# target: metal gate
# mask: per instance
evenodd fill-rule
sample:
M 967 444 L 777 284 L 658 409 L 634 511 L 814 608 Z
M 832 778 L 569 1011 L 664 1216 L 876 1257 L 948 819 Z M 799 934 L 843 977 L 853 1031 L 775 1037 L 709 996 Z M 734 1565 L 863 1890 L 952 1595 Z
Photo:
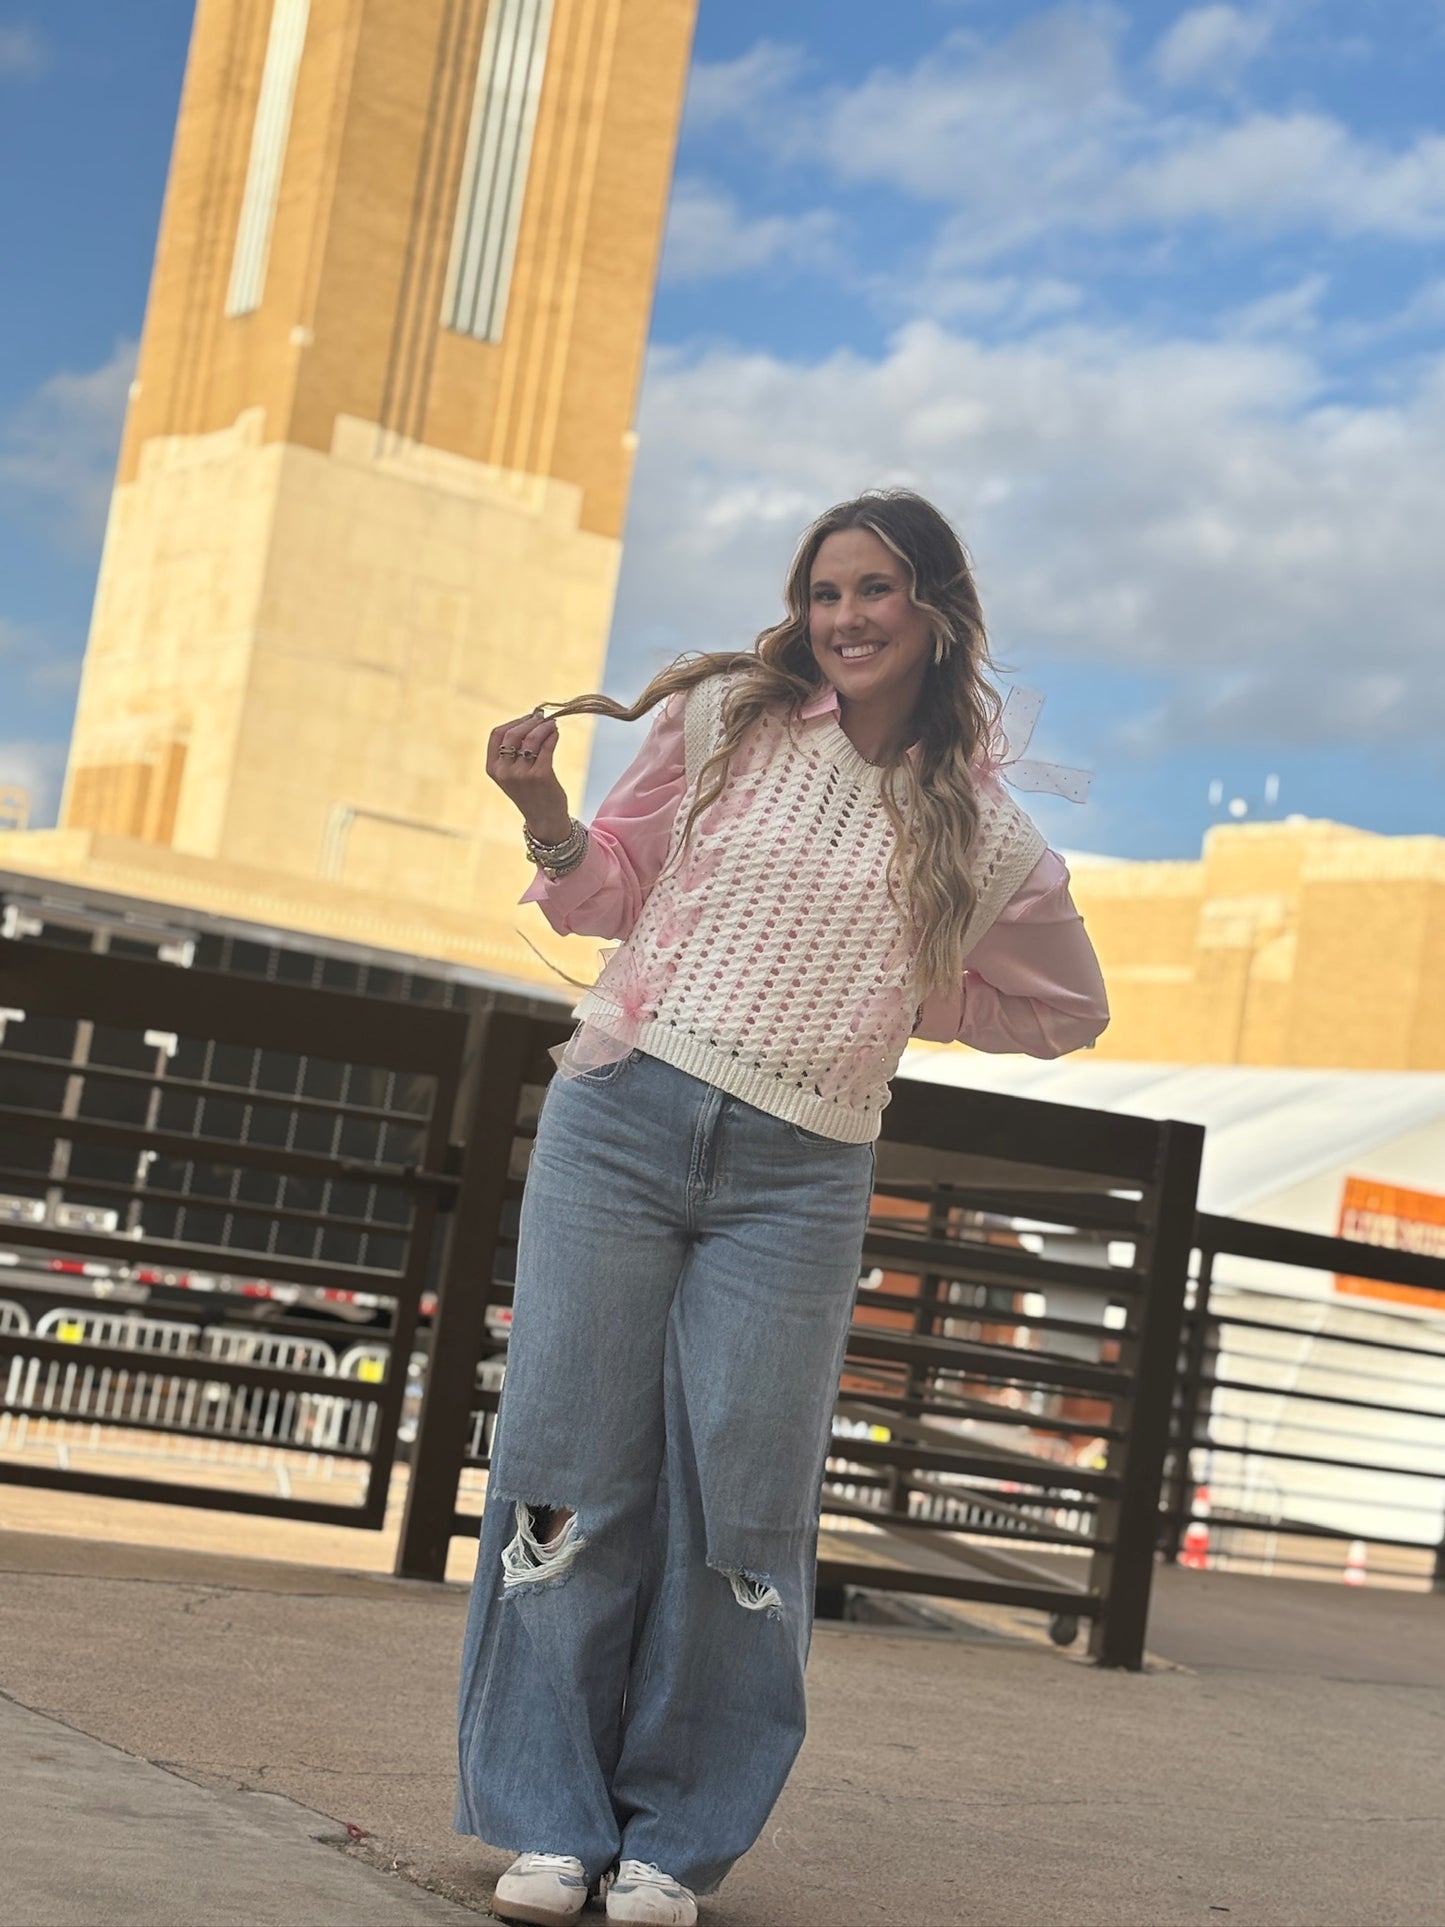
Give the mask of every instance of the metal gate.
M 468 1032 L 467 1015 L 273 982 L 255 982 L 160 961 L 0 939 L 0 980 L 11 1015 L 0 1060 L 0 1190 L 36 1207 L 13 1212 L 4 1237 L 18 1260 L 9 1282 L 42 1284 L 57 1254 L 113 1276 L 191 1280 L 202 1289 L 158 1318 L 120 1310 L 59 1307 L 22 1329 L 0 1330 L 0 1408 L 14 1420 L 60 1422 L 163 1439 L 197 1438 L 356 1462 L 357 1500 L 299 1498 L 261 1482 L 254 1491 L 206 1481 L 204 1464 L 151 1477 L 8 1458 L 0 1477 L 19 1483 L 377 1528 L 382 1525 L 409 1373 L 393 1366 L 411 1359 L 453 1135 Z M 297 1310 L 303 1295 L 324 1294 L 371 1309 L 370 1369 L 340 1379 L 336 1349 Z M 247 1309 L 265 1320 L 253 1329 L 236 1322 Z
M 379 1529 L 399 1444 L 412 1458 L 397 1571 L 440 1579 L 452 1536 L 477 1529 L 457 1500 L 465 1471 L 485 1474 L 501 1381 L 520 1198 L 552 1047 L 571 1026 L 506 993 L 484 992 L 465 1013 L 36 942 L 0 941 L 7 1033 L 0 1048 L 0 1190 L 10 1200 L 5 1238 L 22 1263 L 7 1275 L 7 1300 L 25 1310 L 25 1265 L 164 1279 L 176 1285 L 164 1318 L 58 1318 L 43 1332 L 0 1320 L 0 1422 L 44 1417 L 161 1439 L 195 1438 L 355 1465 L 356 1502 L 174 1475 L 138 1478 L 90 1465 L 39 1465 L 8 1454 L 0 1480 Z M 1140 1664 L 1202 1133 L 1198 1128 L 901 1081 L 889 1106 L 825 1493 L 824 1591 L 863 1588 L 1010 1603 L 1092 1625 L 1092 1652 L 1106 1664 Z M 342 1356 L 300 1314 L 325 1297 L 372 1321 Z M 423 1294 L 436 1287 L 434 1326 L 422 1330 Z
M 887 1112 L 863 1264 L 869 1276 L 852 1329 L 823 1506 L 831 1533 L 819 1584 L 1009 1603 L 1092 1625 L 1091 1651 L 1105 1664 L 1140 1665 L 1203 1132 L 1200 1128 L 901 1081 Z M 397 1570 L 412 1577 L 441 1577 L 452 1534 L 475 1534 L 478 1519 L 456 1503 L 462 1469 L 486 1471 L 501 1378 L 488 1324 L 510 1305 L 521 1192 L 554 1044 L 566 1026 L 498 1015 L 491 1025 L 483 1072 L 489 1095 L 466 1153 Z M 1022 1219 L 1035 1227 L 1026 1245 L 1012 1227 Z

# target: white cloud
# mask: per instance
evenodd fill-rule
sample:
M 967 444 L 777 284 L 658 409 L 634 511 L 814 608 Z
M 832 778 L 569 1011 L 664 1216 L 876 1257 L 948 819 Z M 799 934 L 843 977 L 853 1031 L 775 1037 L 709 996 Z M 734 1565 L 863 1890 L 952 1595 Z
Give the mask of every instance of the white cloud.
M 802 50 L 762 40 L 742 56 L 723 62 L 695 61 L 690 71 L 684 112 L 684 130 L 689 134 L 732 121 L 751 119 L 763 112 L 796 81 L 806 64 Z
M 1218 104 L 1195 111 L 1161 111 L 1143 75 L 1126 70 L 1122 58 L 1127 16 L 1115 6 L 1082 3 L 1034 15 L 1000 38 L 955 31 L 907 70 L 880 66 L 855 85 L 797 89 L 798 69 L 766 44 L 720 71 L 704 96 L 704 118 L 713 126 L 731 117 L 778 159 L 822 163 L 843 183 L 882 184 L 949 210 L 938 247 L 956 272 L 977 273 L 981 265 L 1047 235 L 1166 234 L 1186 221 L 1213 221 L 1258 234 L 1301 230 L 1425 241 L 1445 233 L 1445 138 L 1429 131 L 1394 142 L 1357 136 L 1338 119 L 1320 112 L 1233 112 Z M 1166 64 L 1175 75 L 1264 43 L 1266 17 L 1223 6 L 1196 9 L 1174 24 Z M 755 98 L 746 82 L 754 71 L 767 85 Z
M 946 250 L 939 249 L 922 275 L 900 283 L 895 277 L 877 278 L 871 288 L 879 309 L 894 316 L 925 317 L 940 321 L 988 318 L 1019 329 L 1077 310 L 1085 300 L 1085 290 L 1076 283 L 1055 276 L 983 275 L 951 272 Z
M 29 828 L 50 827 L 55 822 L 66 758 L 66 746 L 63 742 L 26 739 L 0 740 L 0 784 L 15 784 L 27 791 L 30 799 Z
M 9 495 L 41 501 L 56 517 L 55 530 L 62 540 L 77 548 L 92 548 L 103 530 L 129 388 L 135 371 L 136 343 L 122 340 L 104 365 L 82 373 L 63 371 L 51 377 L 0 426 L 0 489 Z
M 837 218 L 828 210 L 814 210 L 795 215 L 744 216 L 730 196 L 697 179 L 685 177 L 677 182 L 672 193 L 662 265 L 662 279 L 673 283 L 688 282 L 779 266 L 797 270 L 826 266 L 835 259 Z
M 1319 310 L 1330 285 L 1329 276 L 1313 272 L 1287 288 L 1277 290 L 1225 312 L 1220 324 L 1227 333 L 1258 338 L 1274 339 L 1315 332 L 1319 323 Z
M 903 329 L 876 360 L 843 350 L 811 364 L 720 348 L 696 357 L 656 355 L 643 394 L 641 445 L 608 682 L 633 691 L 658 663 L 683 648 L 743 647 L 775 614 L 792 541 L 824 505 L 867 486 L 897 480 L 919 486 L 951 514 L 972 547 L 999 652 L 1027 679 L 1029 659 L 1040 655 L 1140 676 L 1165 692 L 1148 716 L 1119 719 L 1119 748 L 1212 740 L 1243 734 L 1301 745 L 1415 744 L 1430 752 L 1445 733 L 1445 689 L 1438 674 L 1445 581 L 1445 359 L 1390 405 L 1332 403 L 1307 352 L 1244 338 L 1154 342 L 1132 333 L 1071 326 L 996 347 L 921 321 Z
M 1215 4 L 1195 8 L 1181 15 L 1161 38 L 1154 52 L 1154 66 L 1162 82 L 1173 87 L 1232 81 L 1246 65 L 1260 53 L 1271 35 L 1272 21 L 1261 9 L 1248 14 L 1233 5 Z
M 39 35 L 31 28 L 23 24 L 0 24 L 0 77 L 30 77 L 43 71 L 49 64 L 48 49 Z
M 1317 227 L 1340 234 L 1374 233 L 1422 241 L 1445 233 L 1445 136 L 1425 135 L 1397 153 L 1358 139 L 1337 121 L 1319 114 L 1276 115 L 1257 113 L 1230 127 L 1203 130 L 1179 142 L 1171 151 L 1129 168 L 1118 181 L 1111 208 L 1113 221 L 1169 222 L 1201 217 L 1225 219 L 1263 232 L 1287 227 Z
M 1425 328 L 1438 328 L 1445 324 L 1445 276 L 1435 276 L 1418 288 L 1398 311 L 1394 318 L 1396 327 L 1403 331 Z
M 1102 189 L 1114 168 L 1117 145 L 1138 116 L 1123 87 L 1116 53 L 1123 17 L 1110 7 L 1065 8 L 1030 19 L 993 46 L 968 33 L 952 35 L 906 73 L 881 67 L 854 88 L 836 90 L 811 114 L 787 112 L 780 140 L 814 147 L 844 179 L 885 182 L 922 198 L 989 210 L 995 222 L 1026 210 L 1031 226 L 1052 210 L 1076 205 Z
M 1383 315 L 1369 319 L 1349 319 L 1336 324 L 1334 332 L 1341 345 L 1356 350 L 1378 346 L 1392 339 L 1416 333 L 1439 334 L 1445 327 L 1445 275 L 1426 278 L 1403 303 L 1393 306 Z

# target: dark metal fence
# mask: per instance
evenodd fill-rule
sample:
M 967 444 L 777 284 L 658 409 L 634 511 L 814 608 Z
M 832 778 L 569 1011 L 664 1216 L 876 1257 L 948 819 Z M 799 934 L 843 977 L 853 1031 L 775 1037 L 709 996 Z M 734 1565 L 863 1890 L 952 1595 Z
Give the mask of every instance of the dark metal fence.
M 1370 1575 L 1445 1586 L 1445 1338 L 1434 1316 L 1445 1309 L 1445 1260 L 1272 1226 L 1198 1215 L 1197 1251 L 1174 1409 L 1161 1543 L 1166 1558 L 1191 1564 L 1364 1577 L 1361 1556 L 1371 1557 Z M 1335 1278 L 1365 1284 L 1336 1293 Z M 1237 1261 L 1249 1267 L 1242 1289 Z
M 479 1515 L 460 1509 L 458 1497 L 463 1470 L 486 1471 L 499 1395 L 500 1370 L 489 1369 L 487 1333 L 498 1312 L 510 1315 L 521 1194 L 543 1092 L 554 1067 L 546 1053 L 572 1029 L 566 1020 L 497 1013 L 475 1025 L 468 1073 L 477 1094 L 475 1131 L 464 1148 L 440 1284 L 422 1424 L 417 1441 L 396 1567 L 399 1576 L 442 1579 L 452 1536 L 476 1536 Z
M 43 1297 L 0 1291 L 0 1426 L 56 1421 L 163 1443 L 156 1478 L 6 1454 L 0 1479 L 379 1528 L 397 1450 L 412 1447 L 397 1571 L 439 1579 L 452 1537 L 477 1529 L 465 1499 L 485 1472 L 500 1383 L 521 1191 L 553 1046 L 570 1028 L 562 1005 L 498 990 L 421 987 L 464 1008 L 416 1004 L 401 974 L 378 966 L 364 996 L 359 968 L 210 930 L 200 942 L 100 937 L 66 949 L 44 925 L 0 946 L 0 1006 L 25 1012 L 0 1043 L 0 1191 L 20 1210 L 3 1241 L 36 1268 L 55 1256 L 155 1278 L 229 1282 L 229 1295 L 173 1291 L 164 1303 L 37 1316 Z M 1087 1621 L 1094 1655 L 1106 1664 L 1140 1664 L 1203 1132 L 1192 1127 L 901 1081 L 885 1118 L 877 1188 L 826 1482 L 822 1604 L 855 1588 L 996 1602 L 1050 1613 L 1061 1633 Z M 177 1475 L 179 1442 L 198 1437 L 235 1449 L 258 1443 L 300 1462 L 360 1466 L 365 1490 L 356 1504 L 289 1474 L 264 1493 L 213 1472 Z M 350 1345 L 301 1315 L 326 1296 L 371 1321 Z M 315 988 L 321 970 L 351 990 Z
M 12 1201 L 5 1242 L 18 1262 L 6 1276 L 11 1328 L 0 1332 L 0 1405 L 8 1423 L 133 1434 L 137 1442 L 203 1438 L 216 1447 L 284 1449 L 293 1463 L 355 1461 L 366 1473 L 358 1502 L 226 1486 L 225 1459 L 187 1465 L 197 1477 L 147 1477 L 11 1458 L 0 1475 L 10 1482 L 368 1527 L 381 1526 L 456 1109 L 467 1020 L 460 1012 L 388 1005 L 335 992 L 244 979 L 142 958 L 0 939 L 0 984 L 11 1018 L 0 1062 L 0 1187 Z M 28 1313 L 23 1290 L 28 1270 L 41 1282 L 55 1254 L 102 1272 L 247 1281 L 241 1292 L 168 1303 L 163 1318 L 99 1300 L 56 1321 Z M 354 1375 L 342 1375 L 336 1349 L 294 1311 L 299 1294 L 369 1302 L 381 1313 Z M 241 1322 L 239 1312 L 264 1302 L 265 1326 Z
M 864 1293 L 852 1332 L 824 1504 L 832 1530 L 819 1578 L 824 1594 L 848 1586 L 1008 1603 L 1092 1623 L 1092 1653 L 1105 1664 L 1140 1665 L 1202 1130 L 900 1081 L 885 1120 L 875 1206 L 862 1262 L 885 1283 Z M 476 1517 L 456 1504 L 461 1467 L 486 1470 L 499 1378 L 478 1365 L 489 1308 L 510 1305 L 518 1209 L 551 1047 L 566 1031 L 558 1023 L 497 1018 L 481 1042 L 475 1073 L 487 1092 L 481 1136 L 466 1149 L 398 1568 L 410 1577 L 441 1577 L 451 1535 L 476 1532 Z M 1120 1262 L 1100 1270 L 987 1231 L 987 1216 L 1028 1216 L 1063 1243 L 1080 1224 L 1118 1240 Z M 1024 1301 L 1071 1289 L 1094 1310 L 1092 1318 L 1021 1309 Z M 1020 1548 L 1057 1556 L 1053 1571 L 1028 1562 Z
M 1105 1664 L 1138 1666 L 1142 1660 L 1157 1512 L 1203 1132 L 1200 1128 L 900 1080 L 884 1119 L 877 1187 L 863 1261 L 879 1282 L 860 1294 L 838 1409 L 843 1435 L 825 1483 L 824 1512 L 855 1534 L 831 1533 L 820 1582 L 1015 1604 L 1049 1612 L 1060 1626 L 1091 1621 L 1091 1653 Z M 1080 1230 L 1114 1262 L 1079 1263 Z

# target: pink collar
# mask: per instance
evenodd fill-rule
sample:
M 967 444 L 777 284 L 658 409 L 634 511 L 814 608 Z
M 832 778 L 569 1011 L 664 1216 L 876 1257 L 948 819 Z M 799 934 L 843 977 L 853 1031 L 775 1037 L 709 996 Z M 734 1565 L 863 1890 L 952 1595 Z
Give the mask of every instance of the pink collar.
M 821 692 L 800 707 L 799 712 L 800 720 L 809 721 L 827 715 L 837 715 L 839 711 L 839 703 L 837 693 L 832 685 L 825 683 Z
M 825 683 L 823 690 L 801 706 L 798 711 L 799 719 L 804 722 L 825 718 L 837 719 L 840 715 L 840 706 L 837 693 L 833 686 Z M 918 745 L 914 743 L 907 752 L 911 756 L 916 753 Z

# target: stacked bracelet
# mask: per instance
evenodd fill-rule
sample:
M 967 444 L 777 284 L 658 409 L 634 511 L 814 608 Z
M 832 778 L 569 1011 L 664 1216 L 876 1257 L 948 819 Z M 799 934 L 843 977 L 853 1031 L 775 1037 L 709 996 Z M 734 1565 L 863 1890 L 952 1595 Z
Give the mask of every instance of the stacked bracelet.
M 579 867 L 587 852 L 589 837 L 588 829 L 574 817 L 567 837 L 556 843 L 546 843 L 539 840 L 524 826 L 524 839 L 528 855 L 550 880 L 557 880 Z

